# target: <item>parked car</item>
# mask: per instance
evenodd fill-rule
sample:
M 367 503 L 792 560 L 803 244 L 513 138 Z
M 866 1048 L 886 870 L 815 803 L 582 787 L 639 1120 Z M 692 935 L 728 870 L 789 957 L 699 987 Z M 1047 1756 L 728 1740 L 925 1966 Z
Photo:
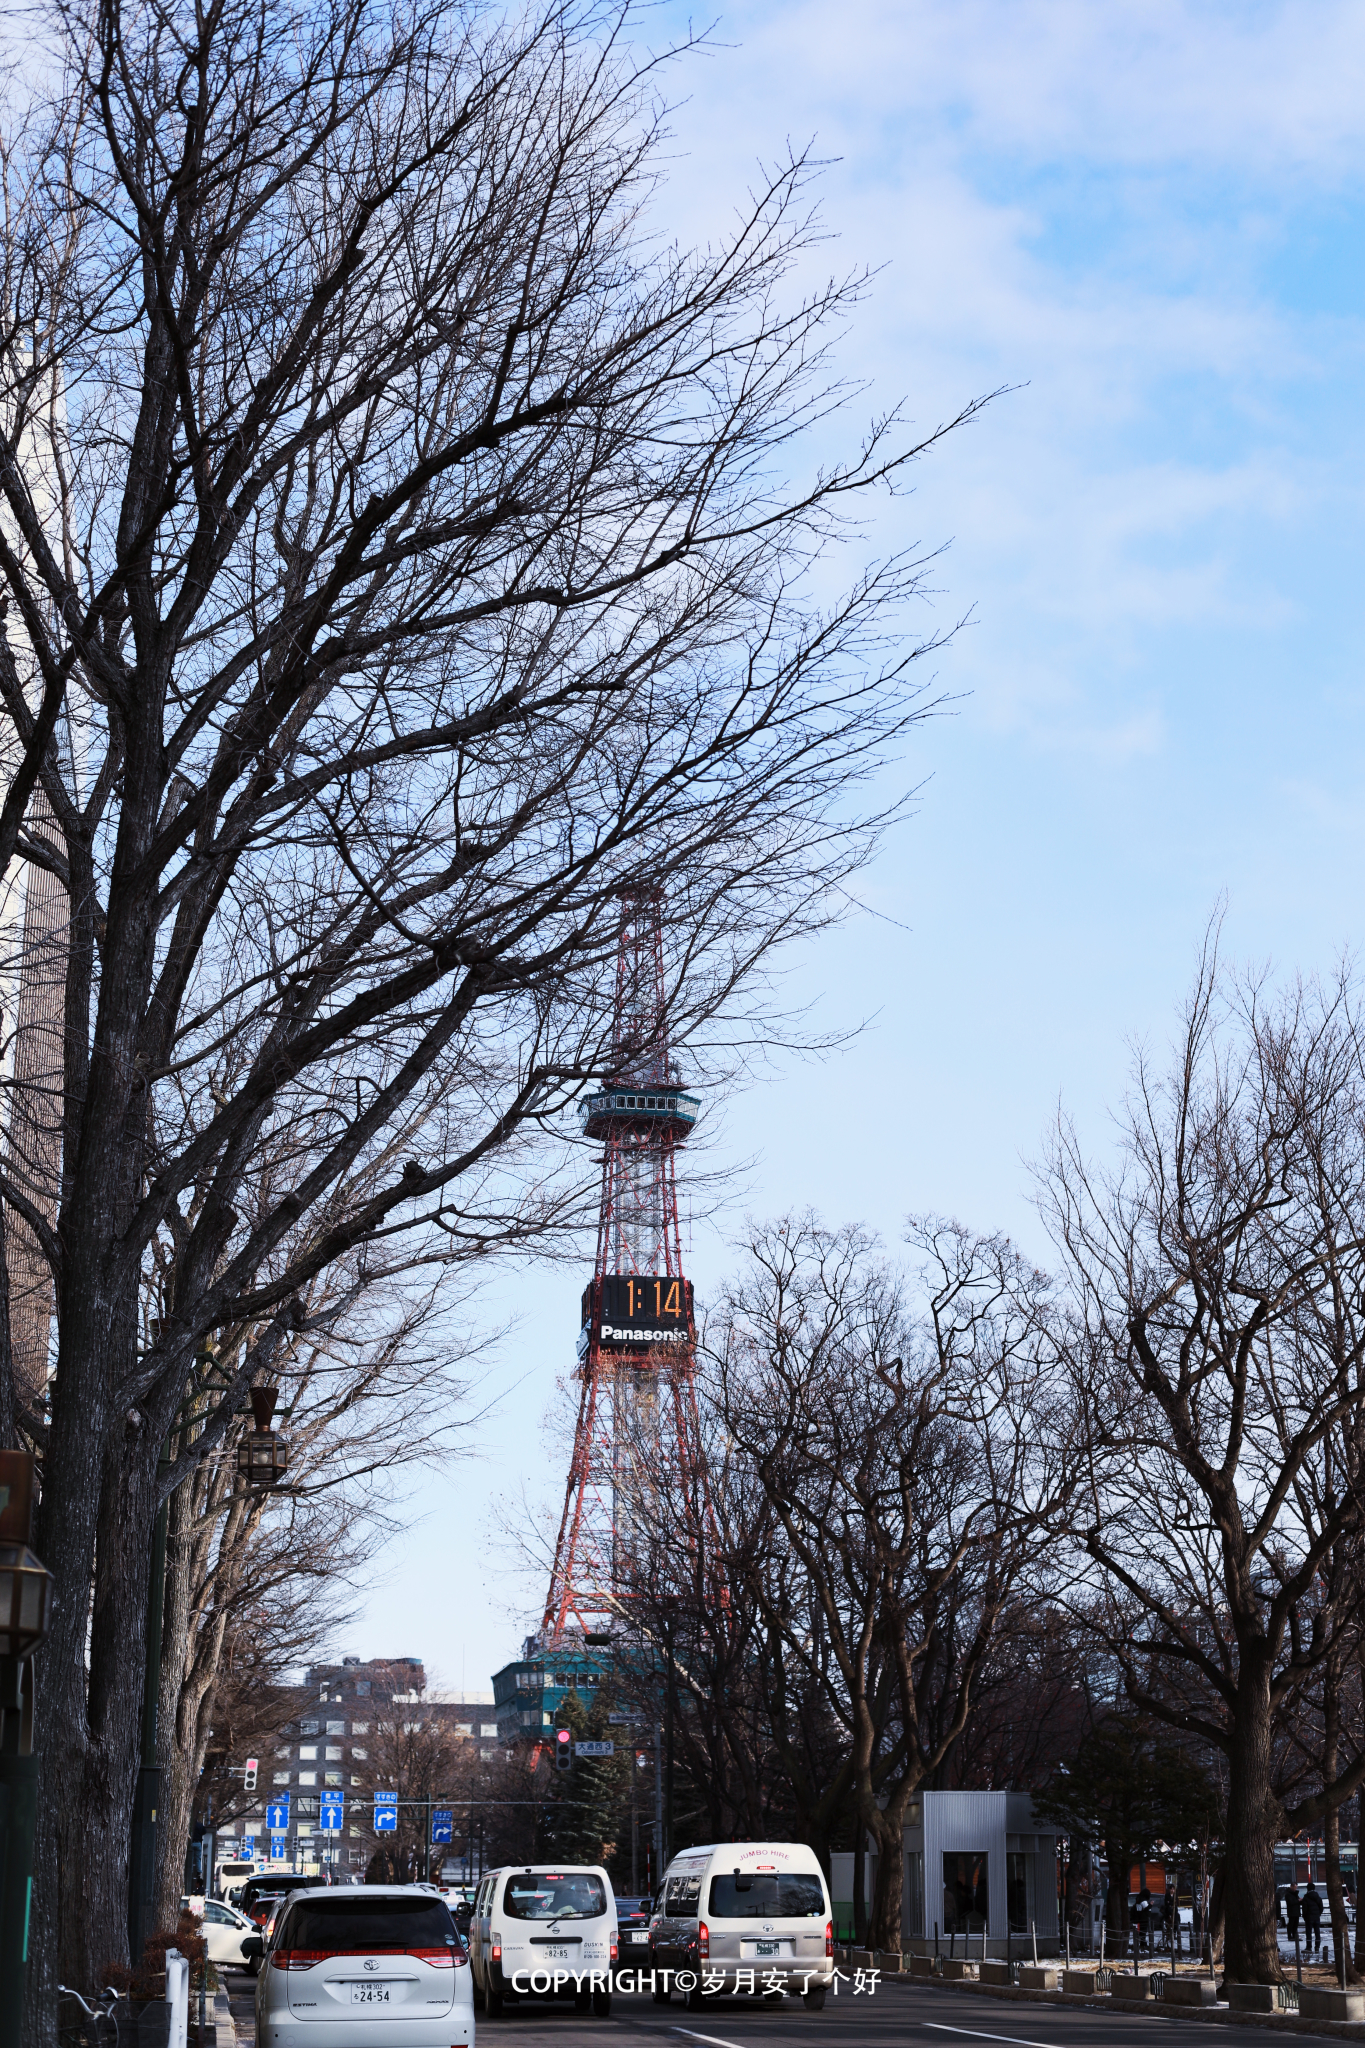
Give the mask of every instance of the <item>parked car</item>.
M 269 2043 L 293 2040 L 299 2021 L 309 2048 L 355 2048 L 357 2021 L 362 2018 L 367 2048 L 474 2048 L 472 1974 L 445 1901 L 413 1886 L 361 1886 L 297 1890 L 277 1906 L 268 1936 L 251 1935 L 248 1941 L 262 1949 L 256 1995 L 256 2040 Z
M 221 1900 L 187 1896 L 181 1904 L 201 1920 L 209 1961 L 229 1967 L 246 1968 L 250 1966 L 249 1956 L 242 1948 L 243 1938 L 257 1932 L 256 1924 L 247 1916 Z

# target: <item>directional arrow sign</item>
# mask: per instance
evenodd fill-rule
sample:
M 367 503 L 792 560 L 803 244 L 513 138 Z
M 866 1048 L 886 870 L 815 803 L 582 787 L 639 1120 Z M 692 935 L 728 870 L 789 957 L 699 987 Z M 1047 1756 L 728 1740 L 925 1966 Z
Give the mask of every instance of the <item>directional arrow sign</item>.
M 376 1833 L 397 1830 L 397 1806 L 395 1801 L 386 1803 L 377 1801 L 374 1808 L 373 1828 Z
M 432 1816 L 432 1833 L 431 1837 L 433 1844 L 453 1842 L 453 1829 L 452 1812 L 448 1810 L 434 1810 Z
M 614 1741 L 579 1741 L 574 1744 L 575 1753 L 580 1756 L 589 1757 L 606 1757 L 614 1754 Z
M 343 1826 L 344 1804 L 343 1795 L 335 1793 L 329 1794 L 324 1793 L 320 1800 L 320 1827 L 325 1832 L 340 1832 Z
M 272 1836 L 282 1834 L 288 1831 L 290 1806 L 288 1795 L 267 1805 L 267 1825 Z
M 285 1837 L 272 1835 L 270 1854 L 272 1860 L 284 1860 L 287 1853 L 287 1841 Z

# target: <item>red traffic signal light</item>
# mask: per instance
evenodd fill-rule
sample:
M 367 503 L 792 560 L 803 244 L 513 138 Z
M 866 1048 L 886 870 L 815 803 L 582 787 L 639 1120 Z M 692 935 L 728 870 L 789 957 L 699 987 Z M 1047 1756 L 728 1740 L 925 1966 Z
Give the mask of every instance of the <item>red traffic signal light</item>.
M 572 1731 L 566 1727 L 556 1731 L 555 1751 L 557 1767 L 566 1770 L 572 1766 Z
M 258 1759 L 254 1758 L 247 1758 L 244 1773 L 244 1790 L 249 1791 L 254 1791 L 257 1785 Z

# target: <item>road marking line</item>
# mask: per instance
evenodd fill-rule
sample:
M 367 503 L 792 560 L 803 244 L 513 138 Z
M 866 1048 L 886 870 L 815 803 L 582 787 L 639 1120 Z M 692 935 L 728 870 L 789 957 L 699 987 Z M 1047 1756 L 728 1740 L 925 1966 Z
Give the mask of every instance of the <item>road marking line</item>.
M 1055 2044 L 1047 2044 L 1026 2040 L 1022 2037 L 1004 2036 L 950 2026 L 942 2023 L 922 2022 L 927 2027 L 939 2031 L 944 2031 L 997 2042 L 1008 2042 L 1014 2044 L 1014 2048 L 1055 2048 Z
M 670 2031 L 682 2034 L 691 2039 L 709 2044 L 711 2048 L 740 2048 L 740 2044 L 722 2041 L 718 2038 L 695 2032 L 679 2026 L 674 2025 Z

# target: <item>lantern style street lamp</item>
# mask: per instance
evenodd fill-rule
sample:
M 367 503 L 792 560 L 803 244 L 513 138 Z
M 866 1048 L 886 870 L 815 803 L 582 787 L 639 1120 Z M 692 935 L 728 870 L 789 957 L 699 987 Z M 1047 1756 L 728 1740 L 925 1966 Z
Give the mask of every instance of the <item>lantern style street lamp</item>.
M 0 2048 L 18 2048 L 23 2036 L 26 1971 L 36 1822 L 37 1763 L 32 1753 L 33 1701 L 32 1655 L 50 1632 L 53 1590 L 52 1578 L 30 1547 L 33 1531 L 35 1460 L 28 1452 L 4 1451 L 0 1453 L 0 1982 L 6 1987 L 0 2002 Z
M 267 1489 L 278 1483 L 287 1469 L 288 1445 L 270 1425 L 278 1399 L 278 1389 L 269 1387 L 252 1387 L 249 1395 L 256 1427 L 240 1440 L 237 1456 L 238 1487 L 253 1491 Z

